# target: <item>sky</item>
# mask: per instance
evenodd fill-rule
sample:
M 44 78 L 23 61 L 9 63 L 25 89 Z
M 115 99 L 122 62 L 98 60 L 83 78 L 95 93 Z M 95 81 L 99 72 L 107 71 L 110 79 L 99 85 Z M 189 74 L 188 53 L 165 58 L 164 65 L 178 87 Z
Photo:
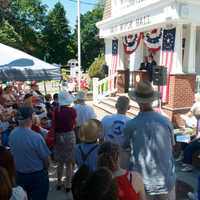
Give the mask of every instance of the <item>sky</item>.
M 57 2 L 61 2 L 64 6 L 66 11 L 67 17 L 67 18 L 69 21 L 71 27 L 74 28 L 76 22 L 77 12 L 77 5 L 76 0 L 42 0 L 43 3 L 47 5 L 49 9 L 52 9 Z M 81 3 L 81 7 L 80 9 L 82 14 L 86 13 L 88 11 L 93 9 L 94 7 L 94 5 L 89 5 L 84 3 L 84 2 L 88 2 L 90 4 L 96 4 L 97 2 L 97 0 L 82 0 Z

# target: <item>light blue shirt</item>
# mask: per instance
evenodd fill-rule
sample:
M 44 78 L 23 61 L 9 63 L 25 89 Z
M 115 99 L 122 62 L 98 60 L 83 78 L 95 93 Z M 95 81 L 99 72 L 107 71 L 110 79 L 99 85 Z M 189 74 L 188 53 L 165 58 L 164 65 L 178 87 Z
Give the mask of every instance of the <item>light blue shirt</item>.
M 112 115 L 108 115 L 103 118 L 101 122 L 103 127 L 103 137 L 105 141 L 109 141 L 111 142 L 119 145 L 122 146 L 124 142 L 124 131 L 123 133 L 126 123 L 131 119 L 125 115 L 121 114 L 114 114 Z
M 172 151 L 172 146 L 174 141 L 173 134 L 173 128 L 171 122 L 167 118 L 156 112 L 141 112 L 133 119 L 127 122 L 126 126 L 124 130 L 125 138 L 125 147 L 131 147 L 132 151 L 132 160 L 134 165 L 134 169 L 141 173 L 143 177 L 145 187 L 148 193 L 152 195 L 155 194 L 161 194 L 169 192 L 173 188 L 175 184 L 175 166 Z
M 32 173 L 38 171 L 40 171 L 44 169 L 44 160 L 47 159 L 50 154 L 50 152 L 44 140 L 41 135 L 35 132 L 28 128 L 24 128 L 18 127 L 11 132 L 10 139 L 10 145 L 11 151 L 13 155 L 16 167 L 16 171 L 18 172 L 25 173 Z
M 99 147 L 99 145 L 95 143 L 90 143 L 92 144 L 86 143 L 88 144 L 84 143 L 83 143 L 81 144 L 76 145 L 76 149 L 75 154 L 76 162 L 78 166 L 79 167 L 84 164 L 88 166 L 91 171 L 95 171 L 96 169 L 97 163 L 96 165 L 97 159 L 97 154 Z M 85 156 L 94 146 L 97 146 L 89 155 L 85 161 L 84 163 L 81 153 L 80 148 L 80 146 Z

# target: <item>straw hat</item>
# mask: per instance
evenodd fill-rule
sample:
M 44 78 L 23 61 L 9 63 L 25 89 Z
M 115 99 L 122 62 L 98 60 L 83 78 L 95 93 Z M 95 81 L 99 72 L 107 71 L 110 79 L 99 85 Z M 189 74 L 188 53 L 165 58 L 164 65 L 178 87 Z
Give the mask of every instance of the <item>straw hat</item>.
M 60 106 L 71 105 L 71 104 L 74 100 L 73 96 L 72 95 L 71 96 L 69 92 L 65 91 L 61 91 L 58 95 L 58 102 Z
M 86 143 L 88 143 L 95 142 L 99 137 L 102 129 L 100 121 L 99 121 L 95 119 L 90 119 L 89 121 L 83 124 L 80 128 L 80 134 L 79 136 L 81 140 L 82 141 Z
M 160 96 L 159 92 L 155 91 L 154 90 L 150 82 L 148 81 L 140 81 L 134 90 L 129 92 L 129 96 L 130 98 L 138 103 L 150 103 L 159 98 Z

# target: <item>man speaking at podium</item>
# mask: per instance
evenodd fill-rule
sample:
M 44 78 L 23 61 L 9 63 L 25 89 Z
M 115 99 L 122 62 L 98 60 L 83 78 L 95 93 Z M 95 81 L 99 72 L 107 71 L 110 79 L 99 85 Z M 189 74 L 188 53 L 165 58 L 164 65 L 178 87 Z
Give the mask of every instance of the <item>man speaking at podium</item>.
M 141 63 L 140 70 L 146 70 L 148 72 L 149 76 L 149 81 L 152 82 L 153 74 L 153 69 L 157 64 L 152 55 L 147 56 L 149 57 L 144 57 L 144 61 L 145 62 Z

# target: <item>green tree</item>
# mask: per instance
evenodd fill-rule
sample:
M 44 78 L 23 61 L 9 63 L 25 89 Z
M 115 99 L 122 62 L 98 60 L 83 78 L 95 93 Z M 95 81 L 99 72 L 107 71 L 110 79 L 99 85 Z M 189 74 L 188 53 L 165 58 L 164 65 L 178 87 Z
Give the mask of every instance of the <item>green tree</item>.
M 47 17 L 47 21 L 46 26 L 43 32 L 44 36 L 45 39 L 47 43 L 46 50 L 50 55 L 50 62 L 52 62 L 60 64 L 66 64 L 67 62 L 71 57 L 71 56 L 73 49 L 70 49 L 70 29 L 68 24 L 68 20 L 66 18 L 66 14 L 63 6 L 59 1 L 49 13 Z
M 41 34 L 41 32 L 44 27 L 44 26 L 46 19 L 46 6 L 42 4 L 40 0 L 6 0 L 7 2 L 3 5 L 2 3 L 0 6 L 0 17 L 1 21 L 7 21 L 13 28 L 13 30 L 10 29 L 11 32 L 8 39 L 12 41 L 10 43 L 6 42 L 6 44 L 8 44 L 12 46 L 22 50 L 34 56 L 41 58 L 43 58 L 44 54 L 44 46 L 43 38 Z M 20 43 L 21 44 L 12 42 L 16 38 L 12 38 L 13 34 L 12 33 L 13 31 L 18 35 L 20 36 L 22 42 Z M 2 37 L 0 42 L 4 42 L 5 44 L 5 33 L 4 35 L 4 40 L 2 40 Z M 5 29 L 8 31 L 10 30 Z
M 12 0 L 10 4 L 11 10 L 12 14 L 11 12 L 12 17 L 11 21 L 13 20 L 14 23 L 18 22 L 20 24 L 16 24 L 16 28 L 18 29 L 22 28 L 17 26 L 17 25 L 21 25 L 23 24 L 35 30 L 42 30 L 46 22 L 46 18 L 45 17 L 47 10 L 47 6 L 42 4 L 41 0 Z
M 104 44 L 103 40 L 98 37 L 98 30 L 96 26 L 96 23 L 101 20 L 102 20 L 103 12 L 103 7 L 99 5 L 98 6 L 93 9 L 93 10 L 81 15 L 81 54 L 82 66 L 85 71 L 87 70 L 94 60 L 99 54 L 104 52 Z M 74 48 L 76 52 L 77 50 L 77 24 L 73 35 L 75 47 Z
M 104 55 L 101 55 L 101 54 L 96 58 L 95 59 L 89 68 L 89 71 L 88 72 L 90 77 L 92 78 L 96 77 L 100 79 L 104 78 L 105 76 L 105 74 L 103 68 L 104 63 L 105 65 L 105 59 Z
M 3 22 L 0 27 L 0 41 L 1 43 L 15 47 L 20 46 L 22 43 L 22 39 L 20 35 L 15 31 L 14 27 L 9 24 L 8 21 L 3 21 Z
M 2 23 L 2 21 L 3 21 L 6 14 L 7 12 L 8 14 L 8 10 L 10 5 L 10 0 L 0 0 L 0 23 Z

